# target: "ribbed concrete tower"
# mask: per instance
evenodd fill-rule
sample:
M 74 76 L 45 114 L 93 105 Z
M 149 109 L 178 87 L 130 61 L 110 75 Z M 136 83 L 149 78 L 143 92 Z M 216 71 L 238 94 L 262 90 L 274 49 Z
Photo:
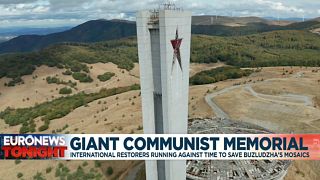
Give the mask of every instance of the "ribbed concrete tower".
M 137 29 L 139 58 L 143 117 L 143 126 L 145 134 L 187 134 L 188 104 L 189 71 L 190 53 L 191 29 L 191 12 L 184 11 L 178 8 L 173 4 L 166 4 L 158 10 L 150 11 L 141 11 L 137 13 Z M 186 180 L 186 161 L 146 161 L 146 172 L 147 180 Z

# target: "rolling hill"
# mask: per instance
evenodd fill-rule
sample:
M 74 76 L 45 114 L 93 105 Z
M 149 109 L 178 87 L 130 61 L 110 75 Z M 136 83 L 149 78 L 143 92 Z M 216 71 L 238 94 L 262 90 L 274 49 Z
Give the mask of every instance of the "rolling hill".
M 54 33 L 61 32 L 71 29 L 73 27 L 65 26 L 61 26 L 63 27 L 58 27 L 38 28 L 20 27 L 0 27 L 0 43 L 7 41 L 16 37 L 19 36 L 27 34 L 30 35 L 45 35 Z
M 69 31 L 43 36 L 24 36 L 24 40 L 12 41 L 12 48 L 20 47 L 19 51 L 35 51 L 19 53 L 0 54 L 1 106 L 7 107 L 6 103 L 9 99 L 12 104 L 0 113 L 0 118 L 4 119 L 2 129 L 6 133 L 20 132 L 67 133 L 142 133 L 139 90 L 118 94 L 119 93 L 138 88 L 129 85 L 140 80 L 123 69 L 132 70 L 134 63 L 138 61 L 136 40 L 130 33 L 135 31 L 134 22 L 96 20 L 88 22 Z M 248 22 L 246 26 L 202 25 L 193 26 L 193 31 L 199 33 L 192 37 L 191 61 L 200 65 L 210 67 L 206 63 L 220 62 L 237 67 L 222 68 L 211 71 L 203 72 L 199 75 L 211 74 L 210 83 L 223 79 L 220 74 L 213 76 L 214 72 L 222 69 L 228 76 L 235 77 L 242 75 L 240 67 L 279 66 L 320 66 L 320 36 L 306 31 L 315 26 L 320 26 L 314 21 L 302 23 L 294 23 L 285 27 L 267 25 L 263 22 Z M 2 163 L 2 172 L 9 180 L 17 177 L 17 168 L 24 179 L 31 179 L 36 174 L 42 178 L 53 179 L 70 177 L 74 179 L 91 176 L 113 179 L 121 179 L 133 165 L 127 161 L 118 162 L 102 161 L 100 165 L 95 161 L 76 161 L 68 162 L 44 161 L 25 161 L 19 162 Z M 292 89 L 302 87 L 303 92 L 309 92 L 313 96 L 319 97 L 315 79 L 319 77 L 317 73 L 312 73 L 313 68 L 295 68 L 307 73 L 306 78 L 292 78 L 288 80 L 281 76 L 283 67 L 277 67 L 272 69 L 266 68 L 257 76 L 252 77 L 253 82 L 263 77 L 265 84 L 261 89 L 272 92 L 283 91 L 287 93 Z M 219 90 L 236 82 L 240 83 L 247 82 L 247 77 L 236 81 L 229 81 L 207 86 L 191 86 L 190 101 L 191 116 L 197 116 L 205 114 L 212 116 L 211 111 L 204 103 L 204 95 L 214 87 Z M 65 75 L 66 71 L 89 74 L 96 80 L 88 85 L 79 82 L 74 94 L 63 97 L 58 95 L 58 88 L 65 86 L 60 84 L 47 84 L 46 77 L 50 76 L 75 80 L 73 76 Z M 296 161 L 287 179 L 309 179 L 317 179 L 318 175 L 319 164 L 315 161 Z M 227 109 L 236 109 L 246 113 L 255 111 L 237 98 L 253 102 L 252 98 L 247 98 L 245 91 L 229 98 L 222 99 L 234 104 Z M 111 82 L 99 82 L 96 75 L 113 69 L 117 76 Z M 290 119 L 282 119 L 276 123 L 288 127 L 293 123 L 298 128 L 306 128 L 308 133 L 310 127 L 303 124 L 298 124 Z M 23 75 L 30 75 L 22 78 L 23 85 L 12 87 L 2 86 L 11 80 L 13 85 L 20 82 Z M 100 25 L 109 23 L 116 23 L 120 26 L 114 29 Z M 266 80 L 274 76 L 282 77 L 280 82 L 272 82 Z M 112 175 L 106 173 L 106 169 L 111 167 L 115 170 Z M 95 92 L 90 92 L 104 87 L 113 88 Z M 313 117 L 311 111 L 307 109 L 306 116 Z M 220 36 L 210 36 L 202 34 L 211 34 Z M 109 38 L 118 40 L 104 41 Z M 206 79 L 199 77 L 198 82 Z M 110 69 L 115 64 L 119 67 Z M 244 104 L 248 111 L 243 111 Z M 282 85 L 275 86 L 269 82 Z M 268 120 L 272 119 L 267 113 Z M 121 87 L 126 83 L 128 87 Z M 82 93 L 86 90 L 91 93 Z M 302 108 L 297 109 L 305 112 Z M 123 31 L 118 30 L 124 27 Z M 314 79 L 307 79 L 314 76 Z
M 21 27 L 0 27 L 0 36 L 18 36 L 27 34 L 44 35 L 60 32 L 68 30 L 72 28 L 71 26 L 60 26 L 62 27 L 57 27 L 39 28 Z
M 224 37 L 200 35 L 193 35 L 192 39 L 191 58 L 191 62 L 200 63 L 214 63 L 220 61 L 233 66 L 242 67 L 281 66 L 320 66 L 320 36 L 309 31 L 287 30 L 285 31 L 276 31 L 244 36 L 228 37 Z M 100 62 L 104 63 L 111 62 L 115 64 L 120 68 L 129 70 L 134 67 L 134 62 L 138 62 L 136 38 L 128 38 L 126 39 L 93 43 L 67 43 L 51 46 L 38 52 L 24 53 L 16 53 L 0 55 L 0 77 L 6 77 L 13 78 L 13 81 L 19 82 L 18 78 L 24 75 L 32 73 L 36 67 L 42 65 L 55 66 L 59 68 L 67 68 L 74 72 L 79 72 L 81 71 L 88 72 L 89 68 L 82 63 L 88 63 L 88 64 Z
M 307 30 L 315 28 L 320 26 L 320 22 L 314 21 L 307 21 L 305 22 L 298 22 L 290 24 L 285 26 L 275 25 L 271 25 L 260 22 L 258 23 L 249 23 L 245 25 L 247 26 L 235 26 L 233 27 L 221 25 L 198 25 L 192 26 L 192 33 L 195 34 L 199 34 L 217 36 L 237 36 L 254 34 L 273 31 L 282 30 Z
M 137 35 L 136 32 L 135 22 L 130 21 L 112 20 L 111 21 L 105 20 L 92 20 L 94 21 L 89 21 L 66 31 L 47 35 L 26 35 L 20 36 L 0 44 L 0 53 L 21 52 L 36 51 L 53 44 L 65 42 L 95 42 L 118 39 Z M 315 27 L 320 27 L 320 22 L 316 21 L 310 21 L 294 23 L 284 26 L 268 24 L 268 21 L 263 19 L 254 17 L 240 18 L 232 18 L 224 17 L 223 20 L 219 20 L 217 24 L 210 25 L 202 24 L 192 26 L 192 33 L 197 34 L 221 36 L 231 36 L 246 35 L 279 30 L 298 30 L 309 29 Z M 228 24 L 229 22 L 236 23 L 247 23 L 242 26 L 228 26 L 222 24 Z M 194 24 L 204 18 L 209 18 L 207 17 L 193 17 Z
M 89 21 L 64 32 L 55 33 L 47 35 L 25 35 L 19 36 L 13 39 L 6 42 L 0 44 L 0 53 L 9 52 L 22 52 L 39 50 L 52 44 L 64 42 L 96 42 L 104 40 L 108 40 L 117 39 L 124 37 L 132 36 L 136 34 L 136 28 L 134 23 L 127 21 L 118 21 L 114 20 L 110 21 L 102 20 L 92 20 L 94 21 Z
M 316 21 L 320 22 L 320 17 L 316 18 L 315 18 L 310 21 Z
M 207 15 L 203 16 L 193 16 L 192 20 L 192 24 L 195 25 L 215 25 L 234 26 L 245 26 L 250 23 L 260 23 L 271 24 L 271 21 L 258 17 L 237 17 L 219 16 L 214 16 Z

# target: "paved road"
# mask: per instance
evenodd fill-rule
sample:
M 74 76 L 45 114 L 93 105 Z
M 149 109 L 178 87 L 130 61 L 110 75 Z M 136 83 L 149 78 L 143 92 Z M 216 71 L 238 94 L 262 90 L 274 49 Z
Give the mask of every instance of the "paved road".
M 229 87 L 221 90 L 217 92 L 212 93 L 205 96 L 205 100 L 207 104 L 211 107 L 217 117 L 222 118 L 228 118 L 229 120 L 229 115 L 217 105 L 213 98 L 224 93 L 228 92 L 237 88 L 242 87 L 240 86 L 231 86 L 233 87 Z
M 255 92 L 252 88 L 251 84 L 246 84 L 248 85 L 244 85 L 232 86 L 213 93 L 206 95 L 205 98 L 206 103 L 211 107 L 217 117 L 222 118 L 226 118 L 230 119 L 229 115 L 215 102 L 214 97 L 228 92 L 238 88 L 242 88 L 243 87 L 255 97 L 260 98 L 267 101 L 275 102 L 284 104 L 295 105 L 312 106 L 313 104 L 311 97 L 303 95 L 291 94 L 286 94 L 277 96 L 271 95 L 262 94 Z M 266 81 L 270 81 L 274 79 L 270 79 Z
M 253 90 L 251 85 L 246 85 L 244 88 L 251 93 L 254 97 L 262 99 L 268 101 L 275 102 L 283 104 L 293 105 L 297 105 L 312 106 L 313 104 L 312 100 L 309 96 L 293 94 L 272 95 L 270 95 L 258 93 L 257 92 Z

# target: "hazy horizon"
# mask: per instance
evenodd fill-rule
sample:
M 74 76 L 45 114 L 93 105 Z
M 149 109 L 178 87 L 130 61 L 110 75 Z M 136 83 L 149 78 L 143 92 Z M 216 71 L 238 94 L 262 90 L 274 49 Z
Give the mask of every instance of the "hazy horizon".
M 3 29 L 7 31 L 11 29 L 14 30 L 26 28 L 29 29 L 45 29 L 66 27 L 71 28 L 92 20 L 100 20 L 98 19 L 88 19 L 90 20 L 77 21 L 77 23 L 75 22 L 68 24 L 54 24 L 56 23 L 50 24 L 27 24 L 21 25 L 17 24 L 10 26 L 0 26 L 0 33 L 3 33 Z M 229 16 L 217 15 L 213 15 L 207 14 L 209 15 L 193 15 L 196 16 L 207 16 L 230 17 L 240 18 L 249 17 L 253 17 L 262 18 L 268 20 L 275 20 L 288 21 L 301 22 L 304 20 L 309 20 L 320 17 L 320 16 L 311 18 L 291 17 L 284 18 L 286 17 L 281 18 L 269 16 L 269 17 L 249 16 Z M 135 19 L 122 19 L 114 18 L 112 19 L 103 19 L 106 20 L 122 20 L 135 21 Z
M 117 19 L 134 20 L 136 11 L 143 9 L 154 9 L 165 0 L 146 0 L 136 1 L 124 0 L 120 1 L 112 0 L 93 0 L 89 2 L 85 0 L 71 0 L 67 1 L 63 0 L 0 0 L 0 27 L 48 27 L 71 26 L 80 24 L 89 20 L 100 19 Z M 192 10 L 193 15 L 209 15 L 230 16 L 245 17 L 247 16 L 285 18 L 302 18 L 310 19 L 320 16 L 320 1 L 306 0 L 293 0 L 289 2 L 285 0 L 231 0 L 222 2 L 217 0 L 200 0 L 196 1 L 188 0 L 175 1 L 178 7 L 182 7 L 187 10 Z

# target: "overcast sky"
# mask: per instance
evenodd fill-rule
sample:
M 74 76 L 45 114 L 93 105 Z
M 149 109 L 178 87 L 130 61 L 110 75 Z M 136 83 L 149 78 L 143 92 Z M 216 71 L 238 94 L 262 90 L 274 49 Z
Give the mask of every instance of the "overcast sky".
M 159 4 L 165 2 L 162 0 L 0 0 L 0 27 L 21 26 L 27 26 L 44 27 L 53 26 L 76 25 L 92 19 L 125 19 L 134 20 L 135 12 L 142 9 L 150 9 L 157 8 Z M 194 15 L 212 15 L 235 16 L 246 16 L 275 17 L 285 18 L 292 17 L 301 17 L 312 18 L 320 16 L 320 0 L 175 0 L 176 4 L 185 9 L 192 10 Z

